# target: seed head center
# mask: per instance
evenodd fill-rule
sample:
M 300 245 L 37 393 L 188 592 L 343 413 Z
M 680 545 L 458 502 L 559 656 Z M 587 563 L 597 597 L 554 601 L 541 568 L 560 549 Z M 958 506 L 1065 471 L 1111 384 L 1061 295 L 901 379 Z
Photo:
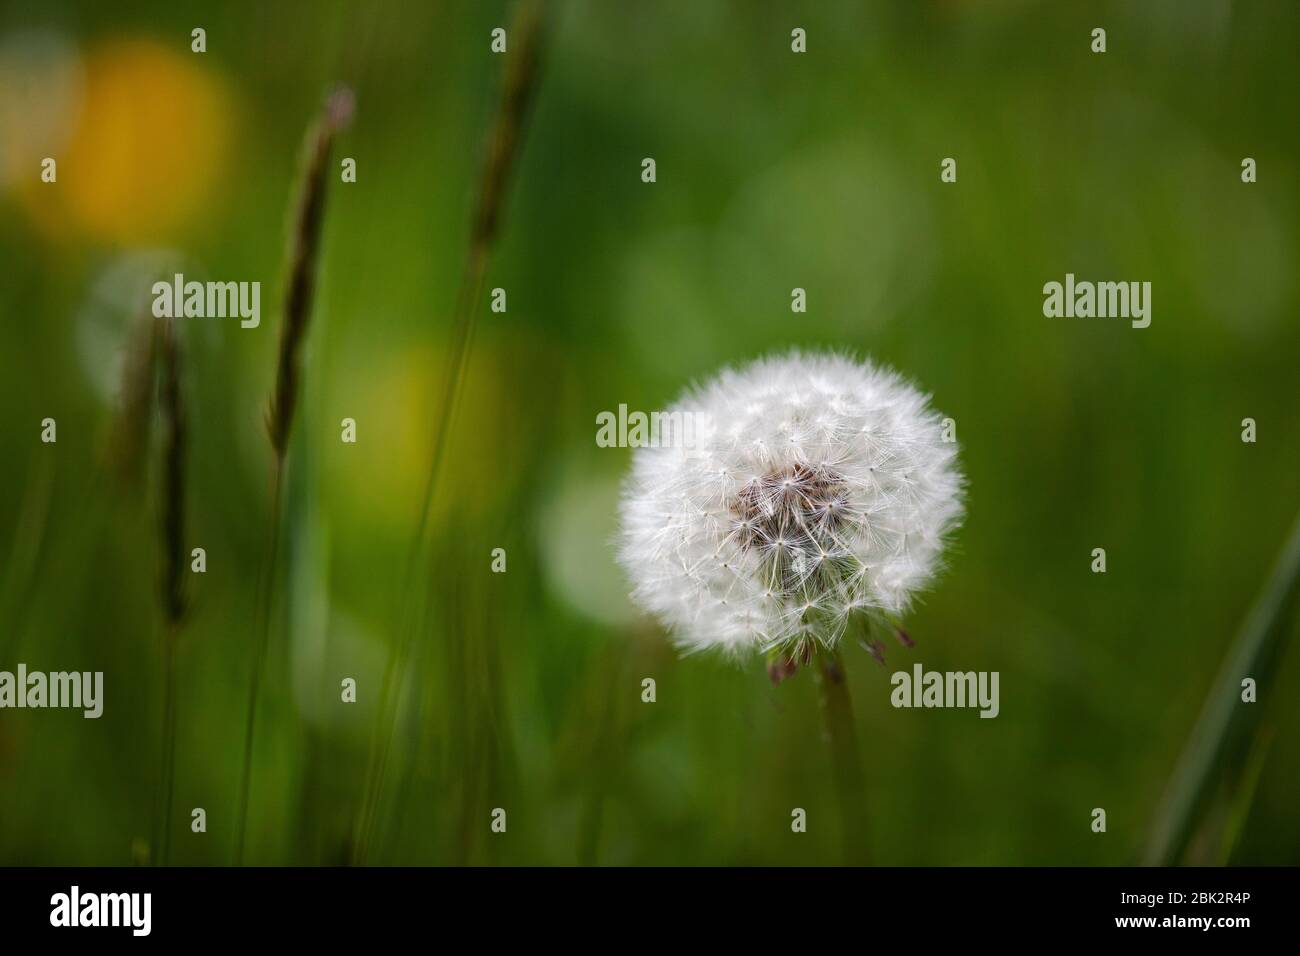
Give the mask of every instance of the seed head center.
M 776 470 L 751 480 L 738 492 L 731 504 L 736 534 L 745 547 L 773 554 L 782 578 L 796 564 L 817 560 L 835 552 L 837 532 L 841 530 L 847 514 L 847 488 L 841 476 L 825 466 L 799 463 Z

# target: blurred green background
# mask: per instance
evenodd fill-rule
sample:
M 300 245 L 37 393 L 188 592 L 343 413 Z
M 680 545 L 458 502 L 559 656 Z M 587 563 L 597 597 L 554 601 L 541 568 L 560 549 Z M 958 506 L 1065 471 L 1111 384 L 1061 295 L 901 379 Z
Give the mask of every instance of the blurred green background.
M 595 447 L 595 414 L 622 404 L 651 411 L 718 367 L 792 345 L 856 350 L 904 371 L 957 423 L 970 506 L 944 578 L 907 622 L 917 648 L 890 647 L 884 670 L 856 646 L 845 650 L 868 783 L 869 859 L 886 864 L 1131 863 L 1227 646 L 1263 583 L 1300 502 L 1297 382 L 1297 8 L 1293 3 L 621 2 L 555 3 L 538 92 L 485 283 L 508 290 L 507 313 L 477 302 L 468 371 L 432 510 L 427 622 L 413 643 L 371 863 L 815 864 L 845 859 L 812 673 L 771 688 L 761 665 L 678 657 L 656 625 L 633 612 L 610 545 L 628 450 Z M 248 861 L 317 864 L 349 861 L 385 662 L 394 643 L 486 138 L 499 102 L 504 57 L 489 52 L 489 31 L 512 20 L 509 3 L 72 3 L 0 4 L 0 670 L 103 670 L 106 713 L 0 710 L 0 864 L 123 864 L 148 858 L 159 762 L 160 629 L 156 590 L 157 466 L 135 487 L 108 477 L 120 366 L 147 286 L 171 275 L 263 283 L 261 328 L 221 319 L 181 322 L 190 423 L 187 545 L 208 552 L 181 640 L 174 863 L 229 863 L 269 504 L 270 451 L 262 421 L 273 378 L 287 219 L 302 135 L 335 81 L 355 88 L 357 115 L 334 154 L 357 159 L 357 183 L 331 181 L 317 299 L 290 462 L 272 650 L 257 738 Z M 1300 656 L 1291 650 L 1260 696 L 1272 742 L 1231 862 L 1300 864 Z M 1001 714 L 891 708 L 889 674 L 918 661 L 928 669 L 1000 671 Z M 1043 317 L 1041 287 L 1065 277 L 1152 282 L 1152 323 Z M 40 182 L 41 157 L 58 157 L 58 183 Z M 191 807 L 207 810 L 208 833 L 189 832 Z M 57 445 L 39 442 L 44 417 L 58 419 Z M 357 444 L 339 442 L 341 418 L 358 421 Z M 808 833 L 791 833 L 791 808 L 808 810 Z M 1107 549 L 1108 573 L 1090 573 L 1092 548 Z M 958 182 L 940 183 L 942 158 L 957 158 Z M 1240 182 L 1244 156 L 1257 159 L 1259 183 Z M 807 289 L 808 313 L 790 313 L 793 287 Z M 358 680 L 357 704 L 340 702 L 342 678 Z M 1089 51 L 1095 26 L 1108 29 L 1108 52 Z M 808 53 L 790 52 L 792 28 L 807 30 Z M 507 834 L 489 832 L 495 807 L 508 810 Z M 1090 831 L 1092 808 L 1107 809 L 1108 833 Z M 1244 417 L 1258 422 L 1257 444 L 1239 440 Z M 508 551 L 508 573 L 489 572 L 496 547 Z M 189 51 L 195 26 L 207 30 L 207 53 Z M 657 183 L 640 182 L 645 156 L 657 159 Z M 657 680 L 657 702 L 641 703 L 642 678 Z

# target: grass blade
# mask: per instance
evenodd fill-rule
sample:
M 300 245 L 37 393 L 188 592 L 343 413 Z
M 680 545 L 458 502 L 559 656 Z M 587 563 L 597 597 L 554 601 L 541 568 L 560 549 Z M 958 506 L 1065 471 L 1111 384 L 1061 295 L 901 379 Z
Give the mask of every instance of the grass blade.
M 180 387 L 181 371 L 179 346 L 172 320 L 168 319 L 161 324 L 159 335 L 160 384 L 159 405 L 163 423 L 162 442 L 162 507 L 159 525 L 161 561 L 160 566 L 159 597 L 164 624 L 163 643 L 163 734 L 157 863 L 166 865 L 169 857 L 175 775 L 177 679 L 176 674 L 176 647 L 186 606 L 184 590 L 185 560 L 185 468 L 186 422 Z
M 425 617 L 424 594 L 415 590 L 426 578 L 417 572 L 426 566 L 429 522 L 449 432 L 467 368 L 478 305 L 481 301 L 489 256 L 501 225 L 509 185 L 522 145 L 530 106 L 535 96 L 547 22 L 544 0 L 523 0 L 517 9 L 511 33 L 514 51 L 507 62 L 500 105 L 490 132 L 484 166 L 472 220 L 468 249 L 454 306 L 451 341 L 440 400 L 436 407 L 431 460 L 421 496 L 419 516 L 401 594 L 397 640 L 390 649 L 380 693 L 377 718 L 353 838 L 353 862 L 364 865 L 375 837 L 375 818 L 382 800 L 390 749 L 397 719 L 398 700 L 412 640 Z
M 267 427 L 274 453 L 268 545 L 257 602 L 258 635 L 256 641 L 245 725 L 245 737 L 236 822 L 235 865 L 242 864 L 250 792 L 258 703 L 269 642 L 271 608 L 280 535 L 281 507 L 287 451 L 298 398 L 301 354 L 311 317 L 329 173 L 329 156 L 334 137 L 350 123 L 354 107 L 352 92 L 344 87 L 334 92 L 327 101 L 322 117 L 307 133 L 302 183 L 290 242 L 288 279 L 283 322 L 281 326 L 275 385 L 267 416 Z
M 1207 699 L 1165 793 L 1141 861 L 1147 865 L 1173 865 L 1180 862 L 1199 822 L 1229 775 L 1240 776 L 1262 726 L 1269 696 L 1276 690 L 1272 680 L 1287 636 L 1292 630 L 1293 614 L 1300 589 L 1300 521 L 1298 517 L 1268 582 L 1237 637 Z M 1256 704 L 1241 701 L 1242 679 L 1252 677 L 1262 698 Z

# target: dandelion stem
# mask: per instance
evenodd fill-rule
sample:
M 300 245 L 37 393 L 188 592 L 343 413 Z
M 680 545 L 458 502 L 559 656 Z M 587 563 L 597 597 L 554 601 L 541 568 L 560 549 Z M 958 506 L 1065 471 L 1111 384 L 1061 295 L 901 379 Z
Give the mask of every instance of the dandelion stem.
M 832 650 L 818 653 L 821 704 L 830 743 L 833 774 L 840 804 L 845 862 L 863 863 L 866 855 L 865 795 L 863 770 L 853 718 L 851 699 L 847 679 L 839 652 Z

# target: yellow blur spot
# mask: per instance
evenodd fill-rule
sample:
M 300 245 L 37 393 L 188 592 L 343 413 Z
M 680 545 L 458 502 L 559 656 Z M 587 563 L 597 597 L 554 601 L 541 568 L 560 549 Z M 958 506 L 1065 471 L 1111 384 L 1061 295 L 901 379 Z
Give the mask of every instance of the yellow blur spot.
M 83 102 L 65 156 L 59 159 L 57 189 L 66 226 L 93 239 L 128 243 L 169 239 L 183 229 L 201 226 L 204 210 L 211 209 L 230 150 L 233 123 L 230 99 L 224 82 L 197 56 L 165 47 L 149 39 L 117 40 L 91 51 L 85 61 Z M 44 206 L 48 225 L 48 192 L 29 190 L 28 197 Z
M 371 387 L 348 391 L 355 398 L 339 408 L 339 416 L 355 414 L 358 430 L 357 445 L 338 444 L 330 453 L 331 488 L 349 502 L 350 514 L 369 526 L 377 522 L 394 531 L 411 531 L 418 517 L 420 499 L 428 476 L 436 427 L 436 409 L 441 400 L 447 361 L 445 353 L 422 349 L 406 349 L 367 362 L 356 378 Z M 502 454 L 504 396 L 498 368 L 500 357 L 488 341 L 480 341 L 470 355 L 453 424 L 446 437 L 447 444 L 430 513 L 431 531 L 453 518 L 462 520 L 483 515 L 500 499 L 502 482 L 496 476 Z M 365 495 L 357 496 L 357 487 L 368 489 Z

